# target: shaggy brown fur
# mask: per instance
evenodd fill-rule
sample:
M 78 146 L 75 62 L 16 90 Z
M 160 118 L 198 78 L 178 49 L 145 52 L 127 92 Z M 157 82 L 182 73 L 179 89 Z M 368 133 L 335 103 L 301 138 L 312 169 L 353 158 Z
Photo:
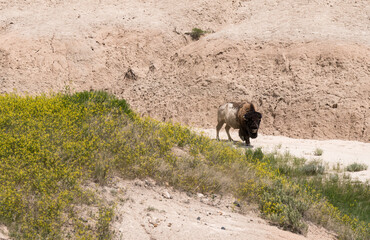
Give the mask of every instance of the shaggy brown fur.
M 229 133 L 230 128 L 239 129 L 239 135 L 242 140 L 246 142 L 246 146 L 250 144 L 249 138 L 256 138 L 259 125 L 262 115 L 256 111 L 255 107 L 252 103 L 244 102 L 230 102 L 220 106 L 218 112 L 218 123 L 216 127 L 216 139 L 220 140 L 219 139 L 219 132 L 225 122 L 226 124 L 225 129 L 228 136 L 229 141 L 233 141 Z M 229 104 L 230 108 L 229 110 L 227 106 Z
M 238 103 L 239 107 L 238 114 L 237 113 L 238 117 L 238 118 L 241 124 L 244 120 L 244 115 L 248 112 L 252 111 L 256 111 L 256 110 L 255 106 L 251 103 L 245 102 L 241 103 Z

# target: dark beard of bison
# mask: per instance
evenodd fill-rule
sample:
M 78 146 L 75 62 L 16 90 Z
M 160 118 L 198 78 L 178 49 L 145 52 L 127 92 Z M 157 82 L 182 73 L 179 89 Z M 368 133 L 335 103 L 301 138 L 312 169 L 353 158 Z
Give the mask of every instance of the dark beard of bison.
M 258 137 L 258 130 L 262 116 L 262 114 L 258 112 L 249 112 L 243 116 L 245 121 L 244 121 L 239 130 L 239 135 L 242 140 L 246 142 L 246 146 L 250 144 L 249 137 L 253 139 Z
M 243 128 L 243 127 L 239 129 L 239 136 L 243 142 L 244 140 L 247 146 L 251 145 L 250 144 L 250 139 L 248 138 L 253 138 L 251 139 L 257 138 L 258 134 L 258 132 L 252 133 L 249 129 L 245 128 Z
M 249 132 L 249 136 L 253 139 L 257 138 L 258 134 L 258 132 L 252 133 Z M 257 130 L 256 129 L 256 131 L 257 131 Z

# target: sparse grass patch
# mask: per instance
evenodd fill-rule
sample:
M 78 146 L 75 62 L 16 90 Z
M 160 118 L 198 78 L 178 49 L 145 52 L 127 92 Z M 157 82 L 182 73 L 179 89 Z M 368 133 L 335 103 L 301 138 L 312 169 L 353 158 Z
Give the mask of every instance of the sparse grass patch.
M 353 172 L 355 172 L 367 170 L 368 166 L 365 164 L 354 163 L 346 167 L 346 171 Z
M 151 206 L 148 206 L 145 210 L 148 212 L 158 211 L 155 207 Z
M 305 184 L 309 185 L 310 187 L 315 189 L 329 200 L 332 205 L 339 209 L 342 212 L 355 219 L 366 222 L 368 225 L 370 222 L 370 187 L 367 183 L 357 182 L 353 182 L 349 177 L 348 179 L 344 178 L 341 179 L 337 174 L 331 174 L 328 178 L 320 177 L 313 178 L 305 180 Z
M 352 225 L 352 229 L 357 228 L 358 232 L 363 232 L 356 237 L 356 235 L 340 228 L 336 230 L 342 239 L 366 239 L 369 233 L 370 221 L 369 217 L 370 215 L 370 191 L 368 183 L 353 182 L 349 176 L 341 178 L 336 174 L 331 174 L 329 178 L 324 175 L 325 167 L 322 162 L 317 160 L 308 162 L 304 159 L 295 157 L 288 153 L 282 154 L 272 153 L 274 154 L 265 154 L 263 158 L 259 157 L 259 162 L 267 163 L 269 168 L 287 177 L 298 184 L 299 188 L 303 188 L 308 194 L 307 198 L 300 199 L 299 203 L 303 206 L 309 206 L 303 214 L 308 219 L 314 222 L 317 222 L 326 227 L 335 229 L 333 221 L 337 220 Z M 292 220 L 284 223 L 283 226 L 288 226 L 294 230 L 304 229 L 303 224 L 300 229 L 297 224 L 291 224 L 298 221 L 296 219 L 297 213 L 293 211 L 287 215 L 294 218 Z M 274 201 L 267 201 L 269 206 L 281 208 L 283 199 L 280 194 L 279 198 L 273 197 Z M 246 151 L 247 159 L 254 157 L 260 156 L 260 149 Z M 270 216 L 276 219 L 281 218 L 285 220 L 290 219 L 280 214 L 284 211 L 280 209 Z M 298 196 L 296 196 L 294 200 L 286 201 L 290 204 L 294 203 Z M 279 185 L 273 185 L 274 189 L 277 190 Z M 287 209 L 300 209 L 297 207 L 291 208 L 287 207 Z M 325 199 L 328 201 L 326 204 Z M 294 189 L 295 186 L 290 189 Z
M 246 150 L 246 155 L 248 159 L 261 161 L 267 163 L 269 167 L 276 170 L 280 173 L 290 177 L 311 176 L 321 174 L 323 174 L 325 170 L 325 166 L 323 165 L 321 161 L 317 160 L 311 161 L 307 163 L 307 160 L 303 158 L 293 156 L 288 152 L 283 153 L 285 154 L 280 154 L 276 153 L 264 155 L 259 147 L 255 150 L 250 149 Z
M 325 173 L 324 172 L 325 170 L 325 168 L 321 161 L 312 161 L 307 164 L 303 165 L 299 170 L 299 171 L 308 176 L 312 176 Z
M 98 239 L 101 240 L 108 240 L 112 239 L 113 235 L 112 236 L 112 231 L 110 231 L 110 224 L 114 215 L 114 211 L 113 208 L 107 207 L 103 207 L 99 209 L 99 216 L 97 226 Z
M 314 155 L 317 156 L 322 156 L 323 152 L 323 150 L 319 148 L 316 148 L 314 152 Z
M 207 31 L 203 31 L 202 29 L 197 28 L 193 28 L 191 32 L 190 33 L 191 38 L 194 40 L 199 40 L 201 36 L 207 33 Z
M 336 164 L 332 166 L 332 169 L 337 172 L 340 172 L 341 170 L 341 168 L 340 163 L 336 163 Z

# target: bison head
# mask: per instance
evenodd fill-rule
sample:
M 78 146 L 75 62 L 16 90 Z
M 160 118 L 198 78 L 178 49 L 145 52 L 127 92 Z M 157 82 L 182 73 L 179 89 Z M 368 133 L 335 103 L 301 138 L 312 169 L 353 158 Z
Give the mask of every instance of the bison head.
M 258 131 L 260 123 L 262 116 L 262 114 L 258 112 L 252 111 L 254 112 L 249 112 L 244 115 L 245 123 L 245 129 L 248 133 L 248 135 L 252 138 L 256 138 L 258 134 Z

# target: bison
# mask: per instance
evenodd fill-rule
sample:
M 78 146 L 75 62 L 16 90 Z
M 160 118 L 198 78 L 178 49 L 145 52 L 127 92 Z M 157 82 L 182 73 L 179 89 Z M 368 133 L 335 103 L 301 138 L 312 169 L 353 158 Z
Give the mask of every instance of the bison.
M 252 103 L 244 102 L 240 103 L 230 102 L 231 103 L 226 103 L 220 106 L 218 110 L 218 123 L 216 127 L 217 133 L 216 139 L 219 140 L 219 132 L 225 122 L 226 124 L 225 129 L 228 136 L 229 141 L 233 141 L 230 135 L 229 131 L 231 127 L 235 129 L 239 129 L 239 135 L 243 142 L 244 140 L 249 147 L 250 143 L 249 138 L 256 138 L 258 134 L 259 127 L 262 116 L 262 114 L 256 111 L 254 106 Z

